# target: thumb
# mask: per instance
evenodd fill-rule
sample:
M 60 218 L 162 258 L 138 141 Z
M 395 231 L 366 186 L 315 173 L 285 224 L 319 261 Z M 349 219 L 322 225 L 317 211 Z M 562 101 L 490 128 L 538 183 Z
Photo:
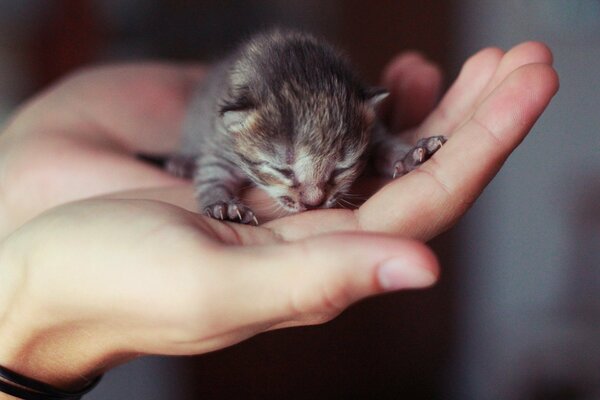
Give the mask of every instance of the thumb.
M 421 243 L 380 234 L 362 233 L 337 233 L 295 242 L 264 246 L 244 247 L 228 253 L 229 261 L 235 268 L 226 268 L 232 272 L 227 280 L 239 301 L 228 300 L 229 311 L 237 316 L 238 322 L 263 323 L 272 329 L 288 326 L 322 323 L 331 319 L 353 303 L 366 297 L 395 290 L 420 288 L 432 285 L 438 278 L 438 263 L 431 250 Z

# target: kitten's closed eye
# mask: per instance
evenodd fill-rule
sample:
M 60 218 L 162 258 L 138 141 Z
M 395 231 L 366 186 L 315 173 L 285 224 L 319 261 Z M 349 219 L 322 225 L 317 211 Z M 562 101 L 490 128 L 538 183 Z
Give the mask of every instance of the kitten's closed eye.
M 348 176 L 355 172 L 356 163 L 352 165 L 347 167 L 338 167 L 333 170 L 330 177 L 330 183 L 334 184 L 338 180 Z
M 270 165 L 271 168 L 279 173 L 288 179 L 293 180 L 295 179 L 295 175 L 294 173 L 291 169 L 285 168 L 279 168 L 271 166 Z
M 295 188 L 299 187 L 299 183 L 293 170 L 289 168 L 276 167 L 275 165 L 267 164 L 263 170 L 263 172 L 271 176 L 282 183 L 291 188 Z
M 355 166 L 350 166 L 348 167 L 343 167 L 334 169 L 331 175 L 332 178 L 336 178 L 339 176 L 352 169 Z

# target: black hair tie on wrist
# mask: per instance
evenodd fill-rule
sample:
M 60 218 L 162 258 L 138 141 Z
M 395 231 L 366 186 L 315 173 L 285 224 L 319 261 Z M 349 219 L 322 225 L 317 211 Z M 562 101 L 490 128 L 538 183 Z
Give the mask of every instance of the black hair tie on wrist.
M 103 376 L 99 376 L 81 390 L 74 392 L 70 392 L 61 390 L 43 382 L 24 376 L 4 367 L 0 366 L 0 392 L 25 400 L 79 400 L 84 395 L 94 389 Z

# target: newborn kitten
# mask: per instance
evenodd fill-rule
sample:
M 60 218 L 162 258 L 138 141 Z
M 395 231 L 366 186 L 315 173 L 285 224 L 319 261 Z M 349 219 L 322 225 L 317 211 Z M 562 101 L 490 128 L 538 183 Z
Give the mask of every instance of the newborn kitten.
M 238 199 L 238 192 L 249 181 L 264 190 L 286 210 L 292 212 L 334 207 L 347 192 L 371 155 L 377 159 L 376 166 L 381 172 L 395 177 L 410 171 L 430 157 L 446 140 L 440 136 L 424 139 L 412 147 L 386 132 L 376 118 L 376 106 L 388 95 L 385 90 L 364 87 L 346 60 L 333 48 L 312 36 L 296 32 L 275 31 L 255 36 L 222 62 L 215 66 L 194 95 L 184 124 L 182 149 L 167 162 L 167 169 L 176 175 L 193 177 L 200 211 L 214 218 L 244 223 L 258 222 L 253 211 Z

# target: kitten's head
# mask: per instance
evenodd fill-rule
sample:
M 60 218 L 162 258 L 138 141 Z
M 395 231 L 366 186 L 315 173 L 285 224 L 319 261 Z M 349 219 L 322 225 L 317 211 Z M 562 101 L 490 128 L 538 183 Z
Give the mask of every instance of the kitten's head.
M 353 73 L 345 59 L 331 48 L 306 35 L 273 33 L 256 39 L 242 49 L 242 55 L 231 70 L 229 91 L 220 108 L 223 125 L 229 134 L 241 167 L 252 180 L 274 198 L 288 211 L 296 212 L 309 209 L 333 207 L 348 190 L 363 168 L 375 118 L 375 105 L 388 94 L 381 90 L 365 90 Z

